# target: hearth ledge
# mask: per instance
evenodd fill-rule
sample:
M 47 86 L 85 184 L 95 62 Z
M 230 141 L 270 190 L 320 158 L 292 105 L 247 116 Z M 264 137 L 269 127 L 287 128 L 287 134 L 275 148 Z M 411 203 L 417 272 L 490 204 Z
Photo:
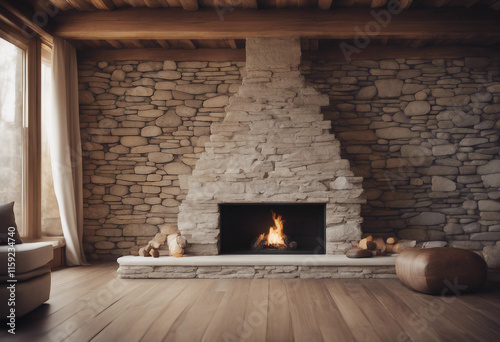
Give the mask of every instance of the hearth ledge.
M 155 278 L 159 279 L 174 278 L 304 278 L 395 278 L 395 264 L 396 256 L 389 256 L 360 259 L 350 259 L 343 255 L 218 255 L 216 256 L 189 256 L 178 258 L 165 256 L 158 258 L 148 258 L 133 256 L 123 256 L 118 259 L 119 266 L 118 273 L 119 278 Z
M 217 255 L 215 256 L 186 256 L 179 258 L 168 256 L 162 256 L 158 258 L 148 258 L 136 256 L 124 256 L 117 259 L 119 265 L 128 266 L 395 266 L 396 255 L 367 258 L 348 258 L 344 255 Z

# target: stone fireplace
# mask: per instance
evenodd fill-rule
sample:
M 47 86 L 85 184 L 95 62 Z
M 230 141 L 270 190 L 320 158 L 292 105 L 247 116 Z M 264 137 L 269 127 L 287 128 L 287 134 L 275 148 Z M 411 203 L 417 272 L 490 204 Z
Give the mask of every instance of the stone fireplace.
M 328 105 L 330 99 L 306 84 L 299 70 L 301 55 L 299 38 L 253 38 L 246 41 L 246 73 L 238 93 L 230 99 L 223 122 L 212 124 L 210 139 L 201 155 L 189 180 L 188 195 L 181 205 L 178 220 L 179 229 L 191 244 L 186 253 L 193 255 L 218 255 L 221 250 L 221 228 L 220 205 L 233 203 L 264 204 L 278 203 L 282 204 L 315 203 L 324 205 L 326 241 L 324 242 L 326 254 L 340 254 L 353 241 L 360 240 L 361 228 L 360 206 L 364 201 L 361 177 L 353 177 L 349 162 L 340 156 L 340 143 L 330 131 L 331 122 L 324 120 L 320 107 Z

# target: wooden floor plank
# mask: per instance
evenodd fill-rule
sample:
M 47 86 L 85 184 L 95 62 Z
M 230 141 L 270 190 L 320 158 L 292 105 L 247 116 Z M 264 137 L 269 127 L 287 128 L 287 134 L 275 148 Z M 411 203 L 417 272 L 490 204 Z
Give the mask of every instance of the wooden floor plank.
M 47 332 L 49 331 L 61 333 L 64 331 L 68 332 L 66 326 L 76 324 L 73 322 L 85 322 L 91 319 L 136 288 L 139 285 L 132 285 L 123 283 L 121 288 L 115 287 L 113 284 L 121 281 L 113 278 L 97 290 L 91 291 L 86 291 L 84 295 L 76 300 L 67 303 L 67 305 L 51 314 L 42 322 L 37 322 L 29 329 L 33 330 Z M 111 290 L 114 288 L 121 290 L 115 291 Z M 100 294 L 96 294 L 99 290 Z
M 479 297 L 474 294 L 469 294 L 457 297 L 457 301 L 465 305 L 471 310 L 484 317 L 494 322 L 500 327 L 500 311 L 490 304 L 488 300 Z
M 472 330 L 476 331 L 475 335 L 479 340 L 488 341 L 492 341 L 500 339 L 499 331 L 500 325 L 500 316 L 495 316 L 489 317 L 480 312 L 475 311 L 462 302 L 460 302 L 458 297 L 448 297 L 445 303 L 456 310 L 459 314 L 466 316 L 468 319 L 465 324 L 461 322 L 462 327 L 468 330 Z
M 251 280 L 243 279 L 235 279 L 229 291 L 225 294 L 206 331 L 201 340 L 205 342 L 220 341 L 239 341 L 241 335 L 243 330 L 243 325 L 246 309 L 248 292 L 250 288 Z
M 415 323 L 425 329 L 428 325 L 436 325 L 440 327 L 437 331 L 443 341 L 478 341 L 478 339 L 463 328 L 462 323 L 466 323 L 466 318 L 455 310 L 445 306 L 443 307 L 439 296 L 433 296 L 415 292 L 406 288 L 396 279 L 387 279 L 383 284 L 396 294 L 400 296 L 404 296 L 406 301 L 411 304 L 417 317 Z
M 371 323 L 373 327 L 385 327 L 382 329 L 374 329 L 373 332 L 383 341 L 395 341 L 399 339 L 405 340 L 409 340 L 408 336 L 391 316 L 387 314 L 387 310 L 379 304 L 373 296 L 365 290 L 360 280 L 356 279 L 344 279 L 343 282 L 350 296 L 360 308 Z
M 188 335 L 192 341 L 200 341 L 204 334 L 223 298 L 226 292 L 220 289 L 232 283 L 225 280 L 222 284 L 215 280 L 213 280 L 207 289 L 193 304 L 190 308 L 185 310 L 179 317 L 169 331 L 164 341 L 184 341 Z
M 333 299 L 327 289 L 323 281 L 314 279 L 305 280 L 314 309 L 315 316 L 324 341 L 331 341 L 348 342 L 355 341 L 354 337 Z
M 266 339 L 269 341 L 284 342 L 293 341 L 293 332 L 290 311 L 286 286 L 283 279 L 270 279 L 269 305 L 268 309 L 267 326 Z
M 404 297 L 397 296 L 383 285 L 383 283 L 375 279 L 367 279 L 362 281 L 363 287 L 364 285 L 366 289 L 385 309 L 387 314 L 394 318 L 404 330 L 407 336 L 409 336 L 412 341 L 425 342 L 439 342 L 441 339 L 434 328 L 432 326 L 428 326 L 424 329 L 422 329 L 416 324 L 414 319 L 415 315 L 414 311 L 407 304 Z
M 150 291 L 154 291 L 154 286 L 145 287 L 137 282 L 135 289 L 124 296 L 107 308 L 98 314 L 94 319 L 86 321 L 86 323 L 82 325 L 75 331 L 69 335 L 70 336 L 63 341 L 73 342 L 90 341 L 107 326 L 125 312 L 127 312 L 128 308 L 138 300 L 142 300 L 143 297 L 148 295 Z
M 265 342 L 267 333 L 267 317 L 269 306 L 269 279 L 252 279 L 249 291 L 247 295 L 247 302 L 242 333 L 242 340 L 256 342 Z
M 498 283 L 489 283 L 482 292 L 445 298 L 417 293 L 406 288 L 396 279 L 362 279 L 358 280 L 308 279 L 116 279 L 116 263 L 100 263 L 92 266 L 65 268 L 53 272 L 52 293 L 49 302 L 16 321 L 16 336 L 7 334 L 5 329 L 0 329 L 0 341 L 83 341 L 189 341 L 268 341 L 272 342 L 311 341 L 402 341 L 406 342 L 477 341 L 496 341 L 500 335 L 500 287 Z
M 185 289 L 181 292 L 173 297 L 169 302 L 164 304 L 164 309 L 149 328 L 140 341 L 161 341 L 165 338 L 176 321 L 182 314 L 186 308 L 188 308 L 195 303 L 198 298 L 203 295 L 207 288 L 210 284 L 210 280 L 198 279 L 193 279 L 189 282 L 185 282 Z
M 350 328 L 352 333 L 357 341 L 372 341 L 381 342 L 380 338 L 373 332 L 378 327 L 373 327 L 368 319 L 363 312 L 357 305 L 355 301 L 350 297 L 348 292 L 341 280 L 335 279 L 328 279 L 324 281 L 327 288 L 340 311 L 346 323 Z
M 153 323 L 164 309 L 165 301 L 170 301 L 176 297 L 185 287 L 180 281 L 168 279 L 152 285 L 153 287 L 146 295 L 142 297 L 140 301 L 136 301 L 126 310 L 131 313 L 127 315 L 121 315 L 102 330 L 92 341 L 106 342 L 114 340 L 132 341 L 140 341 L 148 329 Z
M 317 322 L 315 316 L 314 309 L 311 305 L 311 299 L 306 286 L 300 279 L 290 279 L 285 281 L 285 284 L 287 289 L 289 304 L 289 308 L 292 319 L 292 326 L 294 338 L 294 341 L 298 342 L 315 341 L 323 341 L 323 339 Z

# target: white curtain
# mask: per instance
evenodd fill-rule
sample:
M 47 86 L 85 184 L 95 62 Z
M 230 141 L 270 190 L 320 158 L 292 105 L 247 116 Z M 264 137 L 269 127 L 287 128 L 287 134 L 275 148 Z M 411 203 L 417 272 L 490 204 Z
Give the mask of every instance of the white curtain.
M 48 143 L 50 150 L 55 192 L 60 211 L 63 232 L 66 242 L 66 260 L 68 265 L 73 266 L 87 264 L 82 246 L 83 226 L 82 162 L 79 117 L 77 60 L 75 49 L 67 42 L 55 36 L 52 54 L 52 79 L 53 89 L 52 93 L 53 109 L 47 116 Z

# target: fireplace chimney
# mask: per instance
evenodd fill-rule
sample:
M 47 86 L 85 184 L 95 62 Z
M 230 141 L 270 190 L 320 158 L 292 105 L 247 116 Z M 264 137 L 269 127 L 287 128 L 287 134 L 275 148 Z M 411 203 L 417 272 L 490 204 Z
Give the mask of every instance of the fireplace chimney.
M 326 203 L 326 254 L 338 254 L 361 237 L 360 207 L 364 201 L 361 177 L 354 177 L 348 161 L 340 157 L 340 143 L 330 131 L 331 122 L 324 119 L 320 107 L 329 105 L 329 98 L 305 83 L 299 69 L 301 54 L 299 38 L 249 38 L 246 42 L 246 73 L 238 93 L 231 98 L 223 122 L 212 124 L 210 140 L 201 155 L 189 180 L 188 193 L 180 208 L 178 219 L 179 229 L 191 245 L 187 252 L 196 255 L 219 255 L 220 220 L 219 203 Z

